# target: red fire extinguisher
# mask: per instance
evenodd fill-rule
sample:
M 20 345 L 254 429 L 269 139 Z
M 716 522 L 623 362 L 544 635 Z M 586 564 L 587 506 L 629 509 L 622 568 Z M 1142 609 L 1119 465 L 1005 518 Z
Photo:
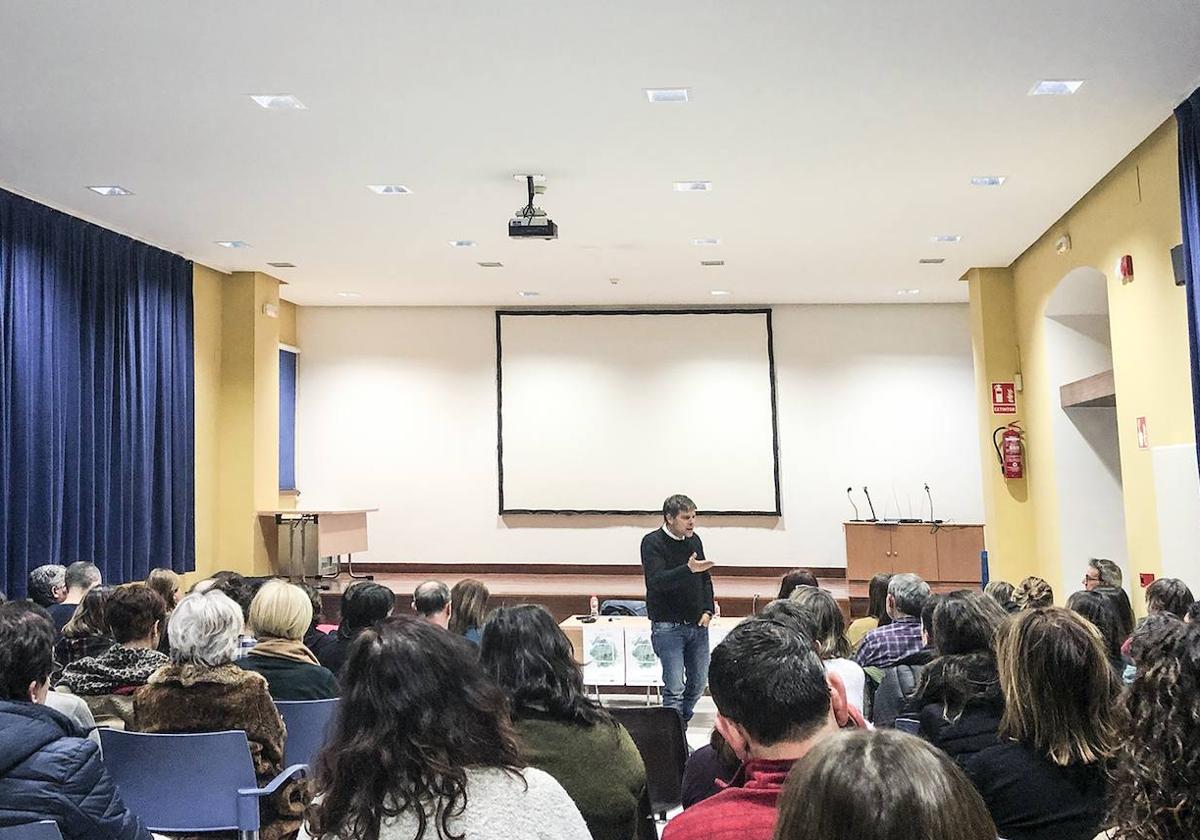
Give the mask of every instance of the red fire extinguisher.
M 1025 448 L 1023 437 L 1023 431 L 1019 423 L 1014 422 L 1004 426 L 998 427 L 993 434 L 993 441 L 1001 467 L 1002 475 L 1007 479 L 1019 479 L 1024 478 Z

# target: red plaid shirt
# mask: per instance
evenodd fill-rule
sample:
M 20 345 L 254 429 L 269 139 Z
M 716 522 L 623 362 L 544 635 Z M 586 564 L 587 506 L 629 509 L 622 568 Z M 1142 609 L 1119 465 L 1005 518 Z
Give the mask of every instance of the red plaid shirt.
M 772 840 L 777 818 L 777 800 L 794 760 L 752 760 L 746 764 L 726 789 L 690 807 L 669 821 L 662 836 L 662 840 Z

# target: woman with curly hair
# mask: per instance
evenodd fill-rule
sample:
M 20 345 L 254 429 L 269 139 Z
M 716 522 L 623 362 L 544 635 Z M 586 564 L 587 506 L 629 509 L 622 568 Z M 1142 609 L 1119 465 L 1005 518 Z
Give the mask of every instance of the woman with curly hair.
M 342 695 L 330 740 L 316 761 L 315 798 L 298 837 L 325 840 L 436 840 L 447 838 L 478 840 L 590 840 L 587 826 L 570 797 L 549 773 L 525 766 L 512 727 L 503 690 L 483 672 L 473 644 L 422 619 L 398 615 L 361 631 L 351 644 L 342 674 Z
M 1054 595 L 1051 585 L 1045 580 L 1036 576 L 1030 576 L 1022 580 L 1014 591 L 1013 598 L 1019 610 L 1026 610 L 1052 606 L 1054 601 Z
M 1196 792 L 1200 787 L 1200 626 L 1175 622 L 1164 624 L 1159 640 L 1164 651 L 1132 685 L 1122 700 L 1131 722 L 1130 731 L 1118 751 L 1112 776 L 1109 821 L 1113 828 L 1106 836 L 1115 840 L 1166 840 L 1200 837 L 1200 809 L 1196 804 Z

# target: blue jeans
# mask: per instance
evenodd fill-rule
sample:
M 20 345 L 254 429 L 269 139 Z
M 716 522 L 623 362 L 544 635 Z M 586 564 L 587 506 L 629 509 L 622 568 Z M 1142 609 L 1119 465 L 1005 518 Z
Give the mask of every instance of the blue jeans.
M 708 629 L 692 624 L 652 621 L 651 634 L 652 646 L 662 665 L 663 679 L 663 706 L 677 710 L 686 724 L 692 717 L 695 705 L 706 688 L 709 663 Z

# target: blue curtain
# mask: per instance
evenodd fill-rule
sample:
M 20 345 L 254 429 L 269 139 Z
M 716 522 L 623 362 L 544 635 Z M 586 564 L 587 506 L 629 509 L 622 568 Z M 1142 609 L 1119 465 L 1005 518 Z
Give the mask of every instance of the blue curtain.
M 1179 150 L 1179 164 L 1184 263 L 1186 280 L 1186 295 L 1190 343 L 1192 393 L 1198 460 L 1200 460 L 1200 89 L 1198 89 L 1175 110 L 1178 128 Z
M 161 566 L 183 572 L 194 569 L 193 328 L 191 263 L 187 260 L 0 190 L 0 500 L 0 588 L 13 597 L 25 595 L 28 570 L 41 564 L 89 560 L 99 565 L 106 583 L 144 578 L 150 568 Z
M 295 420 L 297 363 L 298 354 L 281 348 L 279 352 L 279 384 L 280 390 L 279 407 L 279 490 L 295 490 Z

